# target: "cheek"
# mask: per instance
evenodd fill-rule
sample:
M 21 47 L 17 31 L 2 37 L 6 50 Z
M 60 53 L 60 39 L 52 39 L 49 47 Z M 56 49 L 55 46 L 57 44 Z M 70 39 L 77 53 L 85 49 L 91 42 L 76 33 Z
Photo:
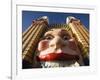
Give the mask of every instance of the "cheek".
M 43 40 L 39 42 L 38 46 L 38 50 L 41 51 L 42 51 L 48 48 L 48 44 L 49 42 L 45 40 Z
M 69 48 L 71 48 L 73 50 L 77 50 L 78 47 L 77 46 L 74 40 L 72 39 L 70 39 L 68 44 Z

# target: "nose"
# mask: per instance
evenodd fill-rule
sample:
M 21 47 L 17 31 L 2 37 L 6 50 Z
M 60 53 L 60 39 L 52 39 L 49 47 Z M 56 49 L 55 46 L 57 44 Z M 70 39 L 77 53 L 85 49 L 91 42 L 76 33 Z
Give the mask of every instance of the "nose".
M 49 46 L 55 48 L 53 49 L 58 49 L 64 47 L 65 45 L 63 40 L 59 37 L 59 36 L 54 38 L 50 41 Z

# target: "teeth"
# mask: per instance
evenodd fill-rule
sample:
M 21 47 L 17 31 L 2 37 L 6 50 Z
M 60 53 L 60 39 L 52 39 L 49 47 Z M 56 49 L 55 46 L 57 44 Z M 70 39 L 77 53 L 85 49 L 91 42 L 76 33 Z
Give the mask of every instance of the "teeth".
M 41 66 L 44 68 L 49 68 L 62 67 L 76 67 L 80 66 L 77 62 L 73 61 L 55 61 L 51 62 L 41 62 Z

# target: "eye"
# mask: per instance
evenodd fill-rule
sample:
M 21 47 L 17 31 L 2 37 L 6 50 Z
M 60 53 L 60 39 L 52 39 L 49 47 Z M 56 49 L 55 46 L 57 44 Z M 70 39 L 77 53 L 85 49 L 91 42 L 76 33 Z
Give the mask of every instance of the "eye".
M 69 40 L 69 38 L 66 34 L 64 37 L 63 35 L 63 40 Z
M 43 38 L 46 40 L 52 40 L 53 38 L 53 36 L 52 35 L 48 35 Z

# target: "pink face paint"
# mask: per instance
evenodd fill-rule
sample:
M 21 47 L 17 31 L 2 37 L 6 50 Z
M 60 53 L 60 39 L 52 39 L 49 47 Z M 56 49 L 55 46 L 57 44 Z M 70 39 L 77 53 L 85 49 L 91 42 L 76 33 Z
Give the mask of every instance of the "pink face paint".
M 41 51 L 46 50 L 44 49 L 48 48 L 48 41 L 47 40 L 44 40 L 40 41 L 38 46 L 38 50 Z
M 71 48 L 73 50 L 77 50 L 77 46 L 74 40 L 75 39 L 70 39 L 69 41 L 69 45 L 68 43 L 69 48 Z

